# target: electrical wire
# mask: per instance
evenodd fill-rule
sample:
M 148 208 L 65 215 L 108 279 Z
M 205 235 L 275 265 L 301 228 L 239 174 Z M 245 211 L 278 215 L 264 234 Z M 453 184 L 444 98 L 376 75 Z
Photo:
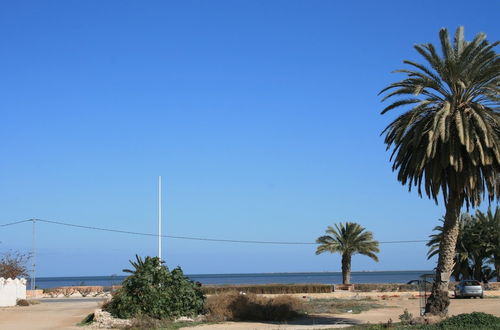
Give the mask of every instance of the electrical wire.
M 18 224 L 26 222 L 30 222 L 34 220 L 30 219 L 28 220 L 23 220 L 15 222 L 8 223 L 4 224 L 1 224 L 0 227 L 5 227 Z
M 271 241 L 249 240 L 222 239 L 202 237 L 181 236 L 165 235 L 161 235 L 161 237 L 175 239 L 203 241 L 217 242 L 234 243 L 257 244 L 288 245 L 318 245 L 314 242 L 303 242 L 281 241 Z M 106 228 L 82 225 L 58 221 L 41 219 L 31 219 L 9 223 L 0 226 L 3 227 L 18 224 L 25 222 L 35 221 L 58 225 L 84 229 L 118 233 L 143 236 L 158 237 L 157 234 L 130 231 Z M 401 240 L 397 241 L 380 241 L 379 244 L 389 244 L 412 243 L 418 243 L 427 242 L 427 240 Z

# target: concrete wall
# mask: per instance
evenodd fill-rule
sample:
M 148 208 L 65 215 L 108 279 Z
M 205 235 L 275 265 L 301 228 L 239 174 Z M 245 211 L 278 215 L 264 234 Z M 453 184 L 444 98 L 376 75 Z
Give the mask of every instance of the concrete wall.
M 26 279 L 6 279 L 0 276 L 0 307 L 9 306 L 15 306 L 18 299 L 26 299 Z

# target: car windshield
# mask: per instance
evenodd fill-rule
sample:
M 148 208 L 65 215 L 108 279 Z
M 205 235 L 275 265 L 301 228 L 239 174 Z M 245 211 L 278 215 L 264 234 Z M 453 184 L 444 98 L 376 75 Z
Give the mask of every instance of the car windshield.
M 477 281 L 464 281 L 464 285 L 467 286 L 478 286 L 481 284 Z

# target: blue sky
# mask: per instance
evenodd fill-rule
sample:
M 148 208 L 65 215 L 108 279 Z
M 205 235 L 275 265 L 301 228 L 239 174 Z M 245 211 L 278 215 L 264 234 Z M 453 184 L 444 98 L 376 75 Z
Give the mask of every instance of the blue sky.
M 426 239 L 444 212 L 443 207 L 409 192 L 395 180 L 380 133 L 397 112 L 382 117 L 379 90 L 399 77 L 389 72 L 402 67 L 402 59 L 420 60 L 411 45 L 436 41 L 441 26 L 452 30 L 463 24 L 469 40 L 478 32 L 486 32 L 490 40 L 498 40 L 500 3 L 491 1 L 195 1 L 3 1 L 0 12 L 0 91 L 0 153 L 0 224 L 32 217 L 141 232 L 156 232 L 156 179 L 162 174 L 165 185 L 165 234 L 247 240 L 314 241 L 327 226 L 343 220 L 362 223 L 380 241 Z M 37 230 L 39 276 L 106 275 L 120 272 L 134 255 L 156 254 L 156 239 L 39 224 Z M 169 266 L 181 265 L 186 273 L 276 272 L 283 271 L 340 271 L 340 257 L 333 255 L 314 256 L 314 246 L 273 246 L 166 240 L 163 252 Z M 433 269 L 434 261 L 426 261 L 424 244 L 382 245 L 379 264 L 364 257 L 354 257 L 353 270 Z M 0 229 L 0 249 L 31 249 L 31 226 L 27 223 Z

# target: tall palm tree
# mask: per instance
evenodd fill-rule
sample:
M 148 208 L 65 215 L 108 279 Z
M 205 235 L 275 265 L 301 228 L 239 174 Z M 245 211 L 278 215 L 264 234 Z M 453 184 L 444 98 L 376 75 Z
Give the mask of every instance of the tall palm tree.
M 449 278 L 452 271 L 458 228 L 458 220 L 462 206 L 478 206 L 485 195 L 489 201 L 499 198 L 500 190 L 500 126 L 499 122 L 500 60 L 494 49 L 500 42 L 489 43 L 482 32 L 469 42 L 464 40 L 463 27 L 458 27 L 453 44 L 446 29 L 440 29 L 441 56 L 432 43 L 415 45 L 415 50 L 427 60 L 425 65 L 407 60 L 403 61 L 411 68 L 395 71 L 406 75 L 405 79 L 391 84 L 379 92 L 385 94 L 383 101 L 391 99 L 392 103 L 383 109 L 382 114 L 402 106 L 410 107 L 383 130 L 388 150 L 393 148 L 391 158 L 393 170 L 398 172 L 398 180 L 404 185 L 417 188 L 420 197 L 423 193 L 437 202 L 441 193 L 446 208 L 435 281 L 426 309 L 427 314 L 444 314 L 449 304 L 448 291 Z
M 328 226 L 326 230 L 326 235 L 319 237 L 316 241 L 316 243 L 321 244 L 317 247 L 316 254 L 318 255 L 325 252 L 335 253 L 339 252 L 342 256 L 342 268 L 343 284 L 350 284 L 351 261 L 352 255 L 357 253 L 365 255 L 378 262 L 378 258 L 375 253 L 379 252 L 378 241 L 373 240 L 373 234 L 358 224 L 351 222 L 347 222 L 345 223 L 335 224 L 335 228 Z

